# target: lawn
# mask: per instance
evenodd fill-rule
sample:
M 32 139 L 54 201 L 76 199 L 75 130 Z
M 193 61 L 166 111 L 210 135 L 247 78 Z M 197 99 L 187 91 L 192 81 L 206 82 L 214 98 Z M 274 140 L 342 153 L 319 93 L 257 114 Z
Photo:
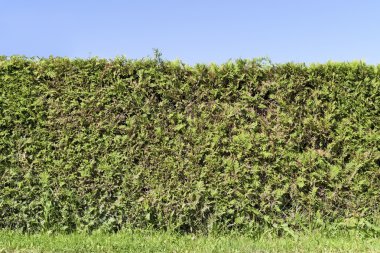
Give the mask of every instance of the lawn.
M 292 237 L 275 237 L 268 234 L 254 238 L 242 235 L 205 236 L 185 235 L 181 235 L 165 232 L 139 231 L 126 231 L 113 234 L 96 233 L 91 235 L 83 234 L 56 235 L 42 234 L 27 235 L 9 231 L 0 231 L 0 252 L 111 252 L 183 252 L 380 252 L 380 238 L 366 238 L 358 233 L 352 233 L 329 235 L 320 232 L 297 234 Z

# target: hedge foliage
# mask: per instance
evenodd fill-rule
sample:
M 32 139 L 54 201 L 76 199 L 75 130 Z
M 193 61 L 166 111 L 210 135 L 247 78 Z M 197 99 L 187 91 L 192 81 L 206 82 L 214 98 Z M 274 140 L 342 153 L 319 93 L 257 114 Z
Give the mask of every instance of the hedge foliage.
M 365 219 L 373 224 L 379 221 L 380 206 L 380 66 L 367 65 L 361 62 L 316 64 L 308 66 L 304 64 L 273 64 L 264 60 L 239 60 L 219 65 L 201 65 L 189 66 L 177 61 L 163 61 L 157 58 L 136 60 L 117 58 L 109 60 L 94 58 L 88 59 L 0 57 L 0 228 L 22 229 L 26 231 L 55 230 L 66 231 L 102 229 L 117 230 L 125 227 L 171 229 L 182 231 L 211 231 L 215 229 L 256 229 L 263 226 L 287 226 L 296 228 L 315 223 L 348 222 Z

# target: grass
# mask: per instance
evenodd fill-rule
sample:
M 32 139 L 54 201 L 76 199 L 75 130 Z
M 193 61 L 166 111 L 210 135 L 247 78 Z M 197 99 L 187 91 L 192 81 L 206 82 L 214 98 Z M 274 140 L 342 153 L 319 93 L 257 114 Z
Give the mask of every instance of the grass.
M 331 236 L 318 232 L 305 234 L 296 234 L 295 237 L 277 237 L 265 235 L 255 239 L 244 235 L 204 236 L 186 235 L 181 235 L 165 232 L 139 231 L 126 231 L 113 234 L 96 233 L 91 235 L 85 234 L 54 235 L 42 234 L 27 235 L 16 232 L 0 230 L 0 253 L 11 252 L 98 252 L 170 252 L 170 253 L 189 252 L 286 252 L 380 252 L 380 238 L 366 238 L 357 233 L 343 234 Z

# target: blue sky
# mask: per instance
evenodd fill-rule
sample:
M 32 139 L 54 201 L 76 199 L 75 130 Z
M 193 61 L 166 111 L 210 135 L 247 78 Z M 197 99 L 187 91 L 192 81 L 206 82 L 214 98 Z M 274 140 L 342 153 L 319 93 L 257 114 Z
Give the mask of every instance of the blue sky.
M 123 55 L 129 58 L 139 58 L 153 55 L 153 48 L 158 48 L 162 53 L 164 59 L 172 60 L 179 59 L 189 64 L 214 62 L 221 63 L 231 59 L 242 58 L 269 57 L 274 62 L 314 62 L 363 60 L 371 64 L 380 64 L 380 0 L 269 0 L 234 0 L 229 1 L 219 0 L 129 0 L 74 0 L 0 0 L 0 55 L 11 55 L 18 54 L 44 57 L 48 56 L 87 57 L 96 56 L 107 58 Z

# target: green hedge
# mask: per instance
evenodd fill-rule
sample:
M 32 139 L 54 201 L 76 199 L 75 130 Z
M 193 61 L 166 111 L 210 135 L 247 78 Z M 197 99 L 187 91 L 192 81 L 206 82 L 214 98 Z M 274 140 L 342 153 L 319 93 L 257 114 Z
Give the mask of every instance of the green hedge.
M 94 58 L 88 59 L 0 57 L 0 228 L 22 229 L 26 231 L 54 230 L 65 231 L 104 229 L 116 231 L 124 227 L 170 229 L 193 232 L 220 229 L 252 230 L 265 226 L 283 226 L 295 228 L 317 224 L 365 220 L 373 224 L 379 221 L 380 179 L 380 66 L 367 65 L 361 62 L 316 64 L 308 66 L 304 64 L 273 64 L 264 60 L 239 60 L 221 65 L 200 65 L 192 66 L 155 59 L 130 60 L 122 58 L 109 60 Z

